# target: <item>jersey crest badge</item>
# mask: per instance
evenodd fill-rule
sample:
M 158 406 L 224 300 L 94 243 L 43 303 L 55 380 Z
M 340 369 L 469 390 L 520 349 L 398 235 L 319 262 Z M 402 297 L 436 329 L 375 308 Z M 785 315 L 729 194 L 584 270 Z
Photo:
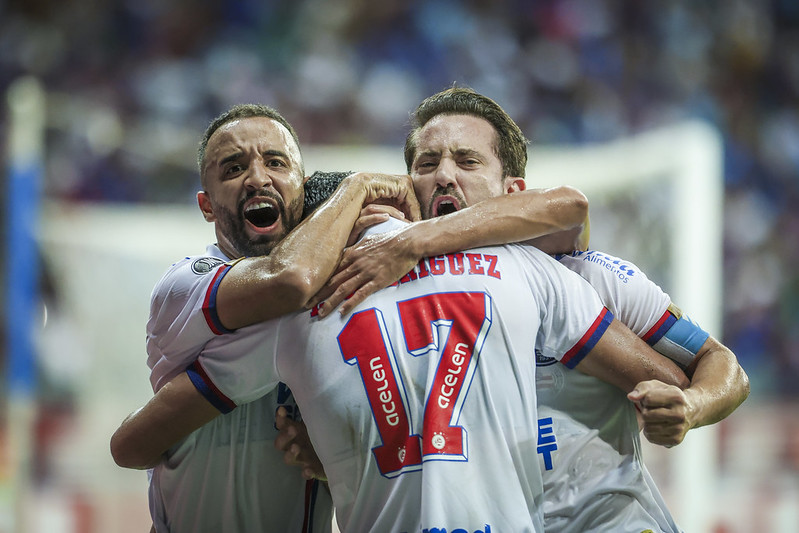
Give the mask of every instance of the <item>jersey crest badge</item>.
M 224 263 L 224 261 L 218 258 L 208 257 L 204 257 L 194 261 L 192 265 L 192 270 L 195 274 L 202 275 L 207 274 L 213 270 L 217 266 Z
M 434 432 L 432 439 L 432 446 L 437 450 L 443 450 L 446 445 L 446 440 L 442 432 Z

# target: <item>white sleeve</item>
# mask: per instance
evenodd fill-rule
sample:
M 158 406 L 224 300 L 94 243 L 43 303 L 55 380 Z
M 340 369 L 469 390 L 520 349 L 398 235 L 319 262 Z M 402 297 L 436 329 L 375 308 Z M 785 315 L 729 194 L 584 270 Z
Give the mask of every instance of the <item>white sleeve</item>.
M 186 371 L 196 388 L 214 405 L 223 413 L 230 412 L 235 406 L 253 401 L 267 394 L 275 388 L 279 381 L 277 366 L 277 357 L 282 318 L 245 327 L 209 342 L 197 358 Z
M 530 258 L 531 266 L 528 278 L 533 285 L 538 285 L 534 290 L 542 300 L 539 308 L 541 312 L 541 325 L 538 346 L 544 356 L 557 359 L 572 369 L 590 352 L 605 332 L 614 318 L 612 313 L 602 303 L 597 293 L 586 280 L 563 266 L 547 255 L 534 248 L 522 245 L 518 247 Z
M 183 371 L 197 356 L 202 348 L 209 340 L 229 332 L 219 321 L 216 310 L 216 291 L 224 275 L 229 271 L 230 266 L 217 257 L 202 256 L 187 258 L 173 265 L 154 288 L 151 298 L 150 315 L 147 325 L 147 341 L 148 365 L 151 369 L 151 384 L 156 391 L 173 377 Z
M 684 367 L 688 366 L 709 335 L 679 310 L 671 301 L 669 295 L 653 282 L 634 263 L 594 250 L 558 257 L 560 263 L 579 274 L 589 282 L 598 293 L 605 306 L 612 311 L 617 318 L 656 350 Z

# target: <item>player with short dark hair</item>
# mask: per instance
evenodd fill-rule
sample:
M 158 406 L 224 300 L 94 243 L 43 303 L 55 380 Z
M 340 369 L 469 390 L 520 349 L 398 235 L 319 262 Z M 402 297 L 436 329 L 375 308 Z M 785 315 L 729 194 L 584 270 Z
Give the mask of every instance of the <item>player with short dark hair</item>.
M 407 216 L 414 219 L 415 201 L 407 176 L 352 175 L 323 208 L 298 228 L 304 200 L 304 170 L 296 133 L 280 114 L 265 105 L 239 105 L 213 120 L 205 133 L 198 153 L 202 188 L 196 197 L 205 220 L 214 223 L 217 241 L 200 254 L 186 257 L 169 268 L 153 291 L 147 331 L 147 348 L 153 391 L 162 391 L 173 377 L 184 372 L 203 347 L 210 344 L 227 357 L 241 356 L 249 325 L 301 309 L 331 273 L 364 203 L 383 197 L 407 208 Z M 328 492 L 316 482 L 306 483 L 294 468 L 287 466 L 272 444 L 277 434 L 274 424 L 276 407 L 285 406 L 296 414 L 294 401 L 287 387 L 274 384 L 261 398 L 199 429 L 168 450 L 160 464 L 136 464 L 140 467 L 153 466 L 150 487 L 150 508 L 157 532 L 330 531 L 332 508 Z M 191 420 L 180 420 L 158 436 L 163 438 Z M 116 460 L 126 461 L 119 448 L 113 447 Z M 169 402 L 166 407 L 179 410 L 179 402 Z
M 274 110 L 261 106 L 236 106 L 209 125 L 199 152 L 203 188 L 197 199 L 206 220 L 214 223 L 218 242 L 201 255 L 189 257 L 173 265 L 154 291 L 148 334 L 148 351 L 157 406 L 165 413 L 181 412 L 182 401 L 169 380 L 182 373 L 188 365 L 207 345 L 228 356 L 242 356 L 253 324 L 300 308 L 329 274 L 364 202 L 383 199 L 400 206 L 413 206 L 408 177 L 351 174 L 325 204 L 296 229 L 289 232 L 299 218 L 302 194 L 302 162 L 296 137 Z M 152 513 L 158 530 L 283 530 L 298 503 L 302 514 L 305 497 L 290 487 L 300 477 L 274 465 L 282 456 L 271 449 L 275 406 L 291 402 L 287 390 L 273 387 L 263 392 L 267 395 L 193 433 L 207 413 L 199 411 L 160 427 L 154 434 L 124 430 L 141 418 L 134 412 L 112 438 L 112 454 L 119 465 L 138 468 L 155 466 L 151 488 Z M 586 199 L 577 191 L 566 187 L 545 191 L 528 200 L 523 230 L 534 235 L 578 226 L 586 217 Z M 490 226 L 471 233 L 468 238 L 482 238 L 493 230 Z M 414 210 L 407 207 L 405 217 L 416 218 Z M 205 404 L 216 415 L 217 408 Z
M 197 410 L 213 404 L 223 412 L 255 400 L 278 381 L 286 382 L 293 391 L 327 476 L 342 531 L 422 531 L 466 529 L 470 531 L 543 531 L 540 504 L 542 482 L 534 451 L 537 441 L 534 349 L 539 338 L 545 354 L 598 376 L 628 391 L 641 380 L 657 377 L 680 386 L 687 381 L 674 364 L 650 362 L 646 345 L 612 318 L 587 283 L 542 252 L 524 245 L 474 249 L 425 259 L 399 283 L 372 296 L 349 316 L 320 317 L 315 309 L 254 326 L 261 335 L 240 335 L 247 347 L 234 357 L 216 350 L 216 340 L 209 341 L 188 371 L 170 382 L 174 390 L 190 396 Z M 145 416 L 158 420 L 159 393 L 145 408 Z
M 679 530 L 646 470 L 641 455 L 635 404 L 640 410 L 644 433 L 651 442 L 670 446 L 680 443 L 689 429 L 714 423 L 729 415 L 749 394 L 748 379 L 733 353 L 694 323 L 634 264 L 596 250 L 557 256 L 562 264 L 589 280 L 613 314 L 656 349 L 688 372 L 693 382 L 686 391 L 655 381 L 639 384 L 629 396 L 593 378 L 571 370 L 548 357 L 537 356 L 540 404 L 556 413 L 541 420 L 539 450 L 546 485 L 544 509 L 548 531 Z M 517 196 L 527 186 L 521 178 L 526 157 L 526 139 L 498 103 L 468 88 L 451 88 L 425 99 L 414 113 L 404 155 L 425 218 L 464 209 L 499 195 Z M 387 259 L 413 247 L 418 234 L 412 225 L 386 239 L 368 240 L 344 253 L 343 266 L 319 297 L 330 296 L 324 311 L 329 314 L 347 294 L 356 293 L 356 299 L 344 302 L 340 308 L 344 314 L 376 288 L 391 282 L 402 275 L 402 265 L 395 268 Z M 424 238 L 446 237 L 433 234 Z

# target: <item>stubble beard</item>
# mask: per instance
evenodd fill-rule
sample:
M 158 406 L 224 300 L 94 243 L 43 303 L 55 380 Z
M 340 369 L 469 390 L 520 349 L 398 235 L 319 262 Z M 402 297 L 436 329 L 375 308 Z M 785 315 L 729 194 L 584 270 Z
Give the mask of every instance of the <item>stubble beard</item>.
M 279 219 L 282 225 L 282 231 L 266 235 L 261 235 L 251 238 L 245 230 L 245 221 L 243 208 L 244 204 L 253 194 L 249 195 L 240 201 L 235 213 L 226 207 L 218 206 L 214 209 L 217 215 L 217 223 L 220 227 L 222 234 L 226 236 L 237 253 L 241 256 L 251 257 L 268 255 L 277 244 L 292 230 L 299 224 L 304 200 L 301 195 L 293 201 L 287 208 L 280 197 L 272 193 L 258 192 L 258 196 L 267 196 L 274 199 L 280 215 Z

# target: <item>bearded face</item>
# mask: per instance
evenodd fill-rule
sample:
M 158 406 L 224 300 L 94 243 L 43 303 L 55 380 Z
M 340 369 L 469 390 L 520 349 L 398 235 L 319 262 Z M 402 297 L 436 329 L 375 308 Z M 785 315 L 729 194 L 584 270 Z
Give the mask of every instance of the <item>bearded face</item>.
M 220 232 L 227 236 L 230 243 L 240 255 L 249 257 L 269 254 L 274 247 L 294 228 L 299 224 L 302 210 L 303 197 L 296 197 L 289 206 L 285 205 L 282 198 L 272 191 L 268 190 L 252 191 L 241 199 L 235 212 L 221 205 L 214 207 Z M 259 228 L 266 228 L 280 223 L 282 227 L 271 232 L 262 234 L 253 234 L 246 230 L 247 225 L 252 225 Z M 252 199 L 256 197 L 260 199 L 268 198 L 269 202 L 260 201 L 255 208 L 244 209 Z

